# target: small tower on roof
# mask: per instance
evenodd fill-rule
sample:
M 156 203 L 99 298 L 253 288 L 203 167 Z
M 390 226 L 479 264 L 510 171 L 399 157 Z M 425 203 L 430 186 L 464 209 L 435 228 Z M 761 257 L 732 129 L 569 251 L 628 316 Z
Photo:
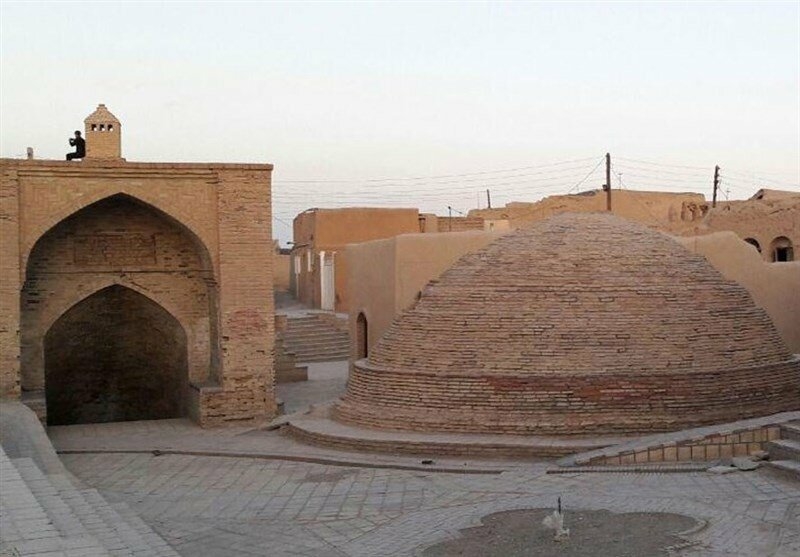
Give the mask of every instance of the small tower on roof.
M 121 156 L 121 125 L 119 120 L 108 110 L 104 104 L 99 104 L 96 110 L 84 120 L 85 125 L 86 159 L 99 159 L 124 160 Z

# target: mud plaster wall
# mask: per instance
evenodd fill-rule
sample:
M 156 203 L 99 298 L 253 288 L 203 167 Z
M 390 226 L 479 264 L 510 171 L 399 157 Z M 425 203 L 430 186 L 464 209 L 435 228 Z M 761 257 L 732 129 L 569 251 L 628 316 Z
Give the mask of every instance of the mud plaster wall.
M 275 253 L 273 257 L 274 265 L 274 276 L 273 281 L 275 290 L 288 291 L 290 288 L 290 275 L 291 271 L 290 266 L 291 256 Z
M 348 311 L 350 304 L 347 286 L 349 271 L 346 260 L 342 256 L 346 245 L 393 237 L 399 234 L 413 233 L 419 231 L 419 214 L 417 209 L 359 208 L 345 208 L 336 210 L 316 209 L 304 212 L 294 219 L 294 231 L 295 253 L 301 255 L 301 264 L 298 279 L 298 300 L 318 308 L 321 302 L 320 286 L 319 251 L 334 252 L 336 311 Z M 307 260 L 310 253 L 313 259 L 310 273 Z
M 466 231 L 462 232 L 431 234 L 406 234 L 383 240 L 348 245 L 345 251 L 346 263 L 351 270 L 348 290 L 351 301 L 349 325 L 351 339 L 357 339 L 356 323 L 358 314 L 363 312 L 368 321 L 368 341 L 370 349 L 379 340 L 397 314 L 414 304 L 418 295 L 430 280 L 436 278 L 464 254 L 478 249 L 501 236 L 503 232 Z M 357 349 L 353 346 L 353 356 Z
M 686 238 L 676 238 L 689 250 L 702 254 L 709 262 L 727 278 L 737 281 L 748 290 L 756 303 L 766 310 L 790 350 L 795 353 L 800 353 L 800 261 L 777 263 L 765 262 L 755 248 L 742 240 L 733 232 L 719 232 L 711 234 Z

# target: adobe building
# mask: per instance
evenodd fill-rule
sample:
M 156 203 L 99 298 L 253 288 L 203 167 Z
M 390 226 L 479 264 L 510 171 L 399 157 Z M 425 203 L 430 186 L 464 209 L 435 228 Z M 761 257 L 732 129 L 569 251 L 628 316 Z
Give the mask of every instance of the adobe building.
M 296 298 L 311 307 L 342 312 L 347 311 L 348 305 L 346 288 L 348 272 L 346 264 L 339 256 L 347 244 L 391 237 L 396 235 L 421 231 L 418 209 L 373 208 L 359 207 L 336 209 L 308 209 L 294 218 L 293 227 L 292 267 Z
M 765 262 L 782 263 L 796 260 L 795 247 L 800 241 L 800 193 L 761 189 L 749 199 L 745 200 L 719 202 L 716 208 L 710 209 L 694 233 L 701 234 L 725 230 L 733 231 L 741 238 L 756 248 Z
M 463 257 L 423 290 L 415 305 L 397 317 L 366 358 L 354 361 L 345 395 L 334 408 L 333 418 L 348 424 L 383 429 L 430 432 L 554 435 L 624 435 L 676 430 L 800 409 L 800 356 L 792 353 L 765 312 L 742 285 L 721 275 L 704 257 L 685 248 L 670 236 L 605 213 L 572 213 L 559 215 L 505 235 Z
M 295 298 L 314 308 L 347 313 L 350 308 L 348 284 L 349 271 L 347 262 L 343 257 L 345 246 L 412 233 L 431 233 L 508 230 L 510 225 L 507 220 L 500 219 L 488 220 L 481 217 L 443 217 L 428 213 L 419 213 L 418 209 L 353 207 L 338 209 L 309 209 L 295 217 L 293 225 L 292 272 L 291 281 Z
M 612 213 L 674 235 L 693 236 L 730 230 L 755 247 L 766 262 L 787 262 L 795 259 L 794 248 L 800 241 L 800 193 L 763 189 L 747 200 L 720 201 L 713 208 L 700 193 L 673 193 L 650 191 L 612 190 Z M 503 207 L 470 211 L 469 216 L 486 220 L 507 218 L 512 228 L 519 228 L 564 212 L 593 212 L 606 210 L 606 194 L 599 189 L 578 194 L 550 196 L 533 203 L 510 203 Z
M 161 163 L 126 162 L 121 155 L 121 123 L 102 105 L 85 120 L 86 159 L 78 161 L 0 159 L 0 397 L 27 402 L 50 424 L 189 417 L 204 426 L 270 418 L 276 414 L 272 367 L 273 331 L 271 212 L 271 164 Z
M 612 213 L 620 217 L 661 229 L 672 223 L 699 221 L 708 209 L 704 195 L 697 193 L 671 193 L 667 192 L 623 190 L 613 189 L 612 194 Z M 605 192 L 601 190 L 590 190 L 581 193 L 549 196 L 535 202 L 513 202 L 501 207 L 471 210 L 467 216 L 489 220 L 508 220 L 511 229 L 517 229 L 562 213 L 571 212 L 598 212 L 607 210 L 607 201 Z

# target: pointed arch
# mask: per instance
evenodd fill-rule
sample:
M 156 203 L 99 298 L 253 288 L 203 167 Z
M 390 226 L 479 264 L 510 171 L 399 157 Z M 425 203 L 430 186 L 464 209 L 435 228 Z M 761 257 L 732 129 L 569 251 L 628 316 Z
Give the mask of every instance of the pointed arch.
M 54 224 L 36 241 L 27 260 L 21 298 L 21 384 L 23 391 L 37 393 L 45 388 L 45 335 L 52 325 L 73 307 L 102 290 L 114 286 L 125 287 L 150 299 L 178 320 L 187 336 L 189 373 L 191 382 L 206 384 L 218 381 L 220 358 L 218 292 L 213 263 L 207 247 L 194 232 L 165 212 L 135 197 L 122 193 L 115 193 L 87 205 Z
M 356 321 L 356 360 L 360 360 L 368 357 L 369 352 L 368 321 L 365 313 L 362 311 L 358 313 Z
M 55 212 L 36 226 L 27 246 L 22 251 L 22 268 L 27 271 L 32 254 L 41 241 L 66 221 L 89 209 L 93 206 L 106 201 L 117 199 L 122 199 L 139 206 L 156 214 L 179 229 L 191 239 L 198 251 L 204 263 L 211 270 L 215 269 L 215 264 L 212 252 L 195 227 L 187 223 L 188 219 L 178 218 L 169 211 L 162 208 L 158 202 L 154 203 L 140 195 L 136 195 L 123 191 L 116 191 L 112 193 L 95 193 L 81 198 L 79 202 L 75 202 Z
M 72 306 L 55 321 L 44 336 L 45 372 L 45 387 L 48 423 L 56 425 L 149 419 L 176 418 L 187 414 L 188 398 L 188 368 L 186 331 L 178 320 L 153 299 L 122 285 L 113 285 L 99 290 Z

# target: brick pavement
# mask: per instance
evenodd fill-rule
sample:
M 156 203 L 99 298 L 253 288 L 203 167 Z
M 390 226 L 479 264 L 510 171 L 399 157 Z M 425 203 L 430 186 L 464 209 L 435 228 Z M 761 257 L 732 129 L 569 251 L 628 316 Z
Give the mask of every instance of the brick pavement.
M 569 522 L 569 509 L 606 509 L 616 512 L 674 512 L 709 523 L 691 538 L 693 543 L 682 555 L 787 556 L 800 553 L 800 486 L 762 471 L 719 476 L 706 473 L 666 474 L 545 474 L 547 463 L 534 463 L 496 475 L 474 475 L 333 466 L 294 462 L 182 455 L 108 454 L 69 454 L 62 457 L 69 469 L 112 501 L 126 502 L 182 555 L 250 555 L 336 557 L 415 555 L 421 548 L 457 535 L 459 529 L 478 524 L 482 516 L 503 510 L 551 507 L 558 495 L 563 498 Z
M 327 465 L 276 459 L 118 453 L 114 454 L 62 454 L 63 462 L 86 483 L 98 489 L 108 501 L 126 503 L 181 554 L 210 556 L 251 555 L 337 557 L 413 555 L 423 547 L 457 535 L 459 529 L 479 523 L 481 517 L 503 510 L 552 506 L 559 495 L 567 508 L 673 512 L 708 521 L 708 526 L 691 539 L 699 544 L 684 551 L 687 556 L 787 556 L 800 554 L 800 484 L 760 471 L 720 476 L 704 473 L 545 474 L 551 463 L 514 461 L 495 462 L 437 458 L 435 464 L 484 472 L 506 470 L 500 474 L 452 474 L 427 471 Z M 57 449 L 144 450 L 166 446 L 337 461 L 372 466 L 419 466 L 419 458 L 347 453 L 302 445 L 278 433 L 236 428 L 203 430 L 185 421 L 173 420 L 48 428 Z M 341 370 L 323 366 L 286 398 L 299 407 L 328 400 L 328 382 L 342 376 Z

